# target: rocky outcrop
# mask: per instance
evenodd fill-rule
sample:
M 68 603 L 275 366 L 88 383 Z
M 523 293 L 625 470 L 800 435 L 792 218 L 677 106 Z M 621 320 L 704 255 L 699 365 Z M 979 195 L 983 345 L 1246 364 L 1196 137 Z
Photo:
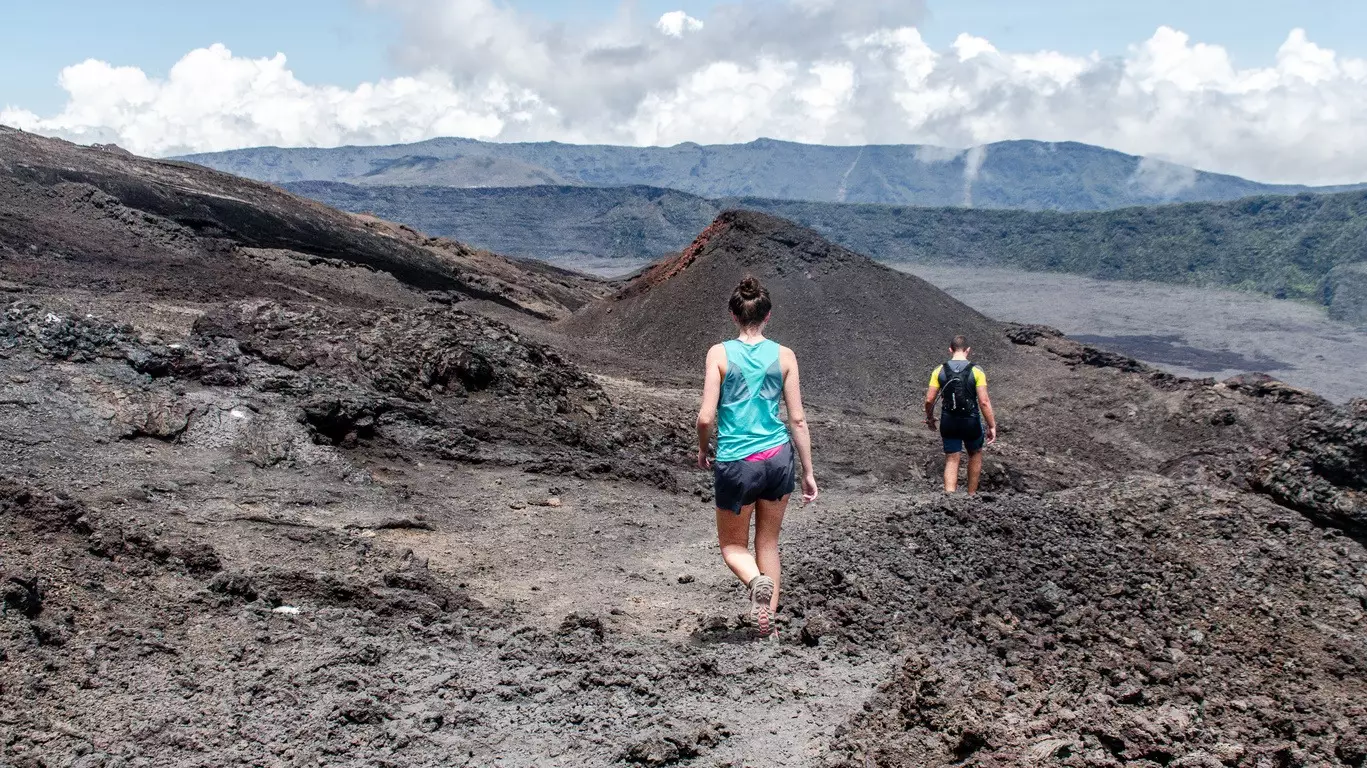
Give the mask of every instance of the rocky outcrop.
M 1260 399 L 1265 399 L 1280 403 L 1313 407 L 1328 406 L 1328 401 L 1313 393 L 1287 384 L 1269 375 L 1261 373 L 1248 373 L 1234 376 L 1222 382 L 1227 388 Z
M 615 406 L 592 378 L 552 348 L 525 339 L 504 323 L 452 308 L 402 311 L 341 311 L 317 305 L 241 302 L 212 311 L 196 321 L 192 343 L 185 349 L 185 370 L 235 371 L 251 389 L 285 395 L 295 402 L 316 443 L 349 448 L 375 443 L 454 460 L 522 465 L 542 473 L 629 477 L 675 488 L 674 473 L 655 451 L 641 451 L 627 460 L 615 459 L 628 443 L 643 441 L 672 455 L 687 445 L 681 430 L 665 429 L 637 411 Z
M 1016 345 L 1042 347 L 1070 366 L 1083 365 L 1101 368 L 1113 368 L 1132 373 L 1143 373 L 1156 378 L 1175 378 L 1157 369 L 1130 357 L 1083 344 L 1068 338 L 1059 330 L 1045 325 L 1012 323 L 1005 326 L 1006 336 Z
M 161 525 L 134 519 L 120 519 L 91 508 L 65 494 L 56 494 L 0 475 L 0 515 L 21 517 L 35 530 L 49 534 L 73 534 L 86 537 L 89 553 L 112 559 L 129 558 L 148 560 L 201 576 L 217 572 L 221 567 L 219 556 L 211 546 L 196 539 L 166 534 Z M 12 584 L 24 586 L 28 594 L 25 611 L 37 613 L 41 604 L 42 586 L 35 578 L 27 582 L 23 579 L 11 580 Z M 6 602 L 13 602 L 13 590 L 9 589 L 5 596 Z
M 1258 476 L 1257 486 L 1280 503 L 1298 510 L 1324 525 L 1340 528 L 1358 537 L 1367 539 L 1367 400 L 1356 400 L 1343 407 L 1320 407 L 1302 421 L 1291 438 L 1289 451 L 1266 464 Z

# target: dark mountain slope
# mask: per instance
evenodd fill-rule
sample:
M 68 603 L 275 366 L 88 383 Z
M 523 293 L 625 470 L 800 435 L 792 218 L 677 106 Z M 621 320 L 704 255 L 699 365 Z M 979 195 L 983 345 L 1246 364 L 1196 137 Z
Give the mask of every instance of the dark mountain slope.
M 589 306 L 562 324 L 567 333 L 592 338 L 611 346 L 640 351 L 649 359 L 674 369 L 691 370 L 700 364 L 707 347 L 735 335 L 724 304 L 743 275 L 754 274 L 769 289 L 775 308 L 768 334 L 795 350 L 804 368 L 804 390 L 817 396 L 845 398 L 866 406 L 898 408 L 923 394 L 925 376 L 945 355 L 949 340 L 958 332 L 970 336 L 976 356 L 989 370 L 1003 371 L 1021 362 L 999 326 L 921 279 L 889 269 L 787 221 L 759 213 L 734 211 L 721 214 L 682 254 L 657 263 L 625 285 L 617 295 Z
M 451 242 L 406 235 L 273 187 L 186 163 L 140 158 L 115 149 L 88 148 L 0 128 L 0 255 L 7 277 L 49 287 L 91 286 L 95 280 L 104 292 L 130 289 L 177 297 L 197 296 L 204 300 L 261 295 L 262 286 L 247 261 L 267 255 L 291 254 L 298 262 L 323 261 L 385 273 L 414 290 L 447 292 L 453 300 L 482 299 L 551 316 L 584 302 L 594 289 L 583 278 L 524 269 L 509 261 Z M 297 298 L 300 291 L 328 290 L 305 278 L 309 285 L 294 285 L 279 275 L 267 284 L 278 298 Z M 487 273 L 497 268 L 504 284 L 490 284 Z
M 1073 210 L 1102 210 L 1142 204 L 1235 199 L 1258 194 L 1295 193 L 1312 189 L 1304 186 L 1262 184 L 1231 176 L 1208 173 L 1088 145 L 1069 142 L 1006 141 L 966 151 L 919 145 L 821 146 L 763 139 L 740 145 L 683 144 L 671 147 L 590 146 L 550 143 L 503 144 L 445 137 L 410 145 L 324 149 L 259 148 L 188 156 L 187 160 L 248 177 L 272 182 L 339 181 L 366 184 L 389 179 L 411 185 L 490 186 L 487 163 L 502 169 L 493 175 L 519 178 L 554 177 L 569 183 L 604 186 L 645 185 L 675 189 L 707 197 L 749 196 L 827 202 L 855 202 L 931 206 Z

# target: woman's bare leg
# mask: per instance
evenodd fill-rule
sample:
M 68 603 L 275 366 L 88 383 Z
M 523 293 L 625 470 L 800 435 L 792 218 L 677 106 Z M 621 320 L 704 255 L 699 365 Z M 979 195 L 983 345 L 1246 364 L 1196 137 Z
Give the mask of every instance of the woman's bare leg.
M 753 506 L 742 508 L 741 514 L 736 514 L 727 509 L 717 508 L 716 514 L 718 538 L 723 559 L 736 576 L 747 586 L 761 571 L 749 549 L 750 520 Z
M 785 496 L 776 501 L 758 500 L 755 527 L 755 548 L 758 571 L 771 578 L 775 584 L 770 609 L 776 612 L 779 602 L 779 590 L 781 570 L 779 544 L 780 530 L 790 496 Z

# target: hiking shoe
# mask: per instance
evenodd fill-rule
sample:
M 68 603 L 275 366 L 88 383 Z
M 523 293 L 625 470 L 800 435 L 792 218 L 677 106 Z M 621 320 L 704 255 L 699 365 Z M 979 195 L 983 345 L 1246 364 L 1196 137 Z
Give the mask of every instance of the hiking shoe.
M 762 574 L 752 579 L 749 584 L 751 604 L 751 615 L 756 620 L 761 636 L 767 637 L 774 633 L 772 621 L 771 601 L 774 593 L 775 585 L 771 578 Z

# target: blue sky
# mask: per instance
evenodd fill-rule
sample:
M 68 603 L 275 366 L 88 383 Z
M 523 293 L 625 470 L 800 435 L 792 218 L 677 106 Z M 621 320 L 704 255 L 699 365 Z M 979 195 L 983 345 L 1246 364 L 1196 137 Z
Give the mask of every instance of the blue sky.
M 389 47 L 399 34 L 396 19 L 353 0 L 239 0 L 229 3 L 176 0 L 52 0 L 45 2 L 6 0 L 0 13 L 0 104 L 26 108 L 43 115 L 58 110 L 65 100 L 55 81 L 61 68 L 91 57 L 161 75 L 189 50 L 221 41 L 240 56 L 267 56 L 281 51 L 288 56 L 291 68 L 304 82 L 347 86 L 399 73 L 390 60 Z M 944 47 L 962 31 L 988 38 L 1000 49 L 1019 52 L 1048 49 L 1068 53 L 1123 54 L 1128 45 L 1147 39 L 1160 24 L 1190 33 L 1195 40 L 1220 44 L 1230 50 L 1238 66 L 1267 65 L 1292 27 L 1306 28 L 1312 41 L 1347 55 L 1367 58 L 1367 3 L 1359 0 L 1319 0 L 1303 3 L 1263 0 L 1147 0 L 1143 3 L 1089 0 L 930 0 L 930 14 L 920 31 L 933 46 Z M 511 0 L 519 10 L 571 24 L 588 24 L 611 16 L 620 5 L 612 0 Z M 653 16 L 677 8 L 704 20 L 715 3 L 698 0 L 637 0 L 640 13 Z
M 1084 142 L 1172 163 L 1271 182 L 1334 184 L 1367 180 L 1367 147 L 1359 139 L 1367 108 L 1367 0 L 1130 0 L 731 0 L 725 10 L 713 0 L 401 0 L 0 0 L 0 124 L 84 143 L 115 143 L 139 154 L 162 156 L 248 147 L 407 143 L 444 135 L 493 140 L 655 145 L 746 142 L 762 137 L 821 144 L 925 144 L 961 149 L 1012 139 Z M 56 85 L 63 68 L 90 61 L 69 71 L 70 96 Z M 629 7 L 630 23 L 610 23 Z M 975 38 L 953 46 L 963 32 Z

